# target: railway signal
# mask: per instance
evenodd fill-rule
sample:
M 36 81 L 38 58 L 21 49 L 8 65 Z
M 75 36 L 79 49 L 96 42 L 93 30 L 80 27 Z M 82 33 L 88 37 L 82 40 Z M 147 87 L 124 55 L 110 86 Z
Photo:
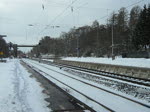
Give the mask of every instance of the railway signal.
M 10 43 L 8 43 L 9 49 L 10 51 L 11 49 L 13 46 L 13 45 L 10 41 Z
M 0 60 L 1 58 L 0 62 L 3 62 L 3 56 L 4 54 L 1 50 L 0 52 Z
M 0 52 L 0 55 L 4 55 L 4 53 L 2 52 Z

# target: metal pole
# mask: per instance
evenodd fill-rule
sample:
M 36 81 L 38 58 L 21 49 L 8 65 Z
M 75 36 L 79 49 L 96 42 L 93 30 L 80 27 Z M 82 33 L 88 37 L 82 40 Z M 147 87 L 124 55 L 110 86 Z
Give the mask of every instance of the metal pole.
M 96 54 L 97 53 L 96 55 L 98 56 L 99 50 L 98 52 L 99 46 L 99 25 L 97 28 L 97 47 L 96 52 L 97 50 Z
M 26 41 L 27 39 L 27 25 L 26 27 Z
M 114 60 L 114 12 L 113 14 L 112 27 L 112 60 Z
M 77 36 L 77 57 L 79 57 L 79 36 Z

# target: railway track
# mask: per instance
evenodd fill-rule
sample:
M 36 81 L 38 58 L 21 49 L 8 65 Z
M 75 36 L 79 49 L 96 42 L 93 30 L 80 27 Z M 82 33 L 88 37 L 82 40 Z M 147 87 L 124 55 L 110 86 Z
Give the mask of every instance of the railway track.
M 67 87 L 73 91 L 83 96 L 89 100 L 90 101 L 102 107 L 103 107 L 106 112 L 115 112 L 117 111 L 107 106 L 102 103 L 101 103 L 94 99 L 90 97 L 86 94 L 81 91 L 78 90 L 71 86 L 70 86 L 64 82 L 57 78 L 49 74 L 43 70 L 40 70 L 38 67 L 45 69 L 46 70 L 52 71 L 59 74 L 60 75 L 62 75 L 64 77 L 69 78 L 76 81 L 81 83 L 87 86 L 89 86 L 89 88 L 93 88 L 97 90 L 104 91 L 106 93 L 113 95 L 114 97 L 118 97 L 122 99 L 126 100 L 137 105 L 141 106 L 145 108 L 150 109 L 150 106 L 134 100 L 118 94 L 99 87 L 87 82 L 74 77 L 68 75 L 60 72 L 56 70 L 54 70 L 49 67 L 41 65 L 35 62 L 32 62 L 32 65 L 31 63 L 29 64 L 28 65 L 39 72 L 44 74 L 49 77 L 50 77 L 54 80 L 58 82 Z M 60 67 L 60 65 L 56 65 L 54 66 Z M 34 67 L 33 65 L 34 63 Z M 37 67 L 35 67 L 36 65 Z M 65 67 L 64 65 L 63 67 Z
M 41 74 L 42 73 L 43 73 L 47 76 L 48 76 L 62 84 L 66 86 L 70 89 L 76 92 L 76 93 L 80 93 L 79 94 L 87 99 L 92 102 L 98 105 L 103 107 L 105 112 L 115 112 L 115 111 L 104 105 L 89 97 L 76 89 L 75 89 L 70 86 L 59 80 L 47 73 L 41 70 L 36 67 L 32 66 L 27 63 L 23 61 L 23 62 L 35 71 Z M 48 68 L 35 63 L 35 64 L 45 68 L 53 71 L 60 74 L 63 74 L 61 73 Z M 92 111 L 95 112 L 97 111 Z M 63 75 L 65 75 L 64 73 Z
M 106 72 L 105 71 L 95 70 L 84 68 L 70 65 L 55 63 L 54 63 L 44 60 L 41 61 L 47 64 L 63 68 L 63 67 L 75 70 L 77 70 L 89 73 L 95 74 L 95 75 L 108 77 L 111 78 L 109 77 L 116 79 L 132 83 L 145 86 L 150 87 L 150 80 L 148 79 L 138 78 L 125 75 L 118 74 Z

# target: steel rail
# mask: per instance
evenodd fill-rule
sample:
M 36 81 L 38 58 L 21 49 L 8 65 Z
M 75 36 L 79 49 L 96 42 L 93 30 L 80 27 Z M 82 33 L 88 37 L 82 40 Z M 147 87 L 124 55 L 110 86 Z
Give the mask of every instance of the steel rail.
M 116 79 L 117 79 L 128 82 L 136 84 L 145 86 L 150 87 L 150 80 L 149 79 L 145 79 L 133 77 L 125 75 L 117 74 L 103 71 L 90 69 L 81 67 L 74 66 L 65 64 L 55 63 L 54 63 L 44 60 L 41 61 L 48 63 L 46 64 L 54 65 L 58 67 L 64 67 L 77 70 L 86 72 L 91 73 L 98 75 L 101 75 L 106 77 L 110 77 Z
M 36 63 L 32 62 L 33 63 L 47 69 L 60 74 L 68 77 L 83 83 L 96 88 L 104 91 L 112 94 L 123 98 L 138 104 L 148 108 L 150 108 L 150 105 L 145 104 L 134 100 L 126 97 L 113 92 L 107 90 L 96 86 L 92 84 L 86 82 L 75 78 L 67 75 L 63 73 L 59 72 L 49 68 Z
M 61 81 L 52 76 L 45 72 L 41 70 L 36 67 L 30 65 L 23 61 L 25 63 L 29 66 L 36 71 L 39 72 L 41 72 L 55 80 L 64 85 L 68 87 L 74 91 L 80 94 L 93 102 L 96 103 L 106 109 L 110 112 L 115 112 L 115 111 L 104 105 L 97 101 L 93 99 L 81 92 L 75 89 Z M 35 64 L 42 67 L 50 70 L 57 73 L 62 74 L 62 73 L 56 71 L 48 68 L 40 65 L 36 63 L 32 62 Z M 36 69 L 34 69 L 34 68 L 35 68 Z M 37 70 L 38 70 L 39 71 L 37 71 Z M 71 77 L 70 76 L 70 78 L 71 78 Z M 87 84 L 88 84 L 88 83 L 87 82 Z

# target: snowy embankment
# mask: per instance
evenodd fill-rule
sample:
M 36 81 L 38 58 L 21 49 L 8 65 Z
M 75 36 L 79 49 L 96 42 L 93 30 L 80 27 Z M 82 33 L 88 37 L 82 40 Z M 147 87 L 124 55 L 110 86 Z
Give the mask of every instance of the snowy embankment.
M 31 74 L 27 72 L 27 71 L 19 62 L 19 60 L 15 59 L 11 59 L 13 60 L 7 60 L 7 62 L 5 63 L 0 63 L 0 111 L 3 112 L 46 112 L 50 111 L 47 107 L 48 103 L 44 100 L 47 96 L 46 95 L 42 93 L 43 88 L 40 87 L 40 83 L 37 82 L 34 78 L 30 78 L 30 76 Z
M 87 57 L 79 57 L 81 58 L 73 57 L 65 57 L 67 58 L 62 58 L 62 60 L 78 61 L 83 62 L 99 63 L 106 64 L 118 65 L 127 66 L 142 67 L 146 68 L 150 68 L 150 59 L 138 58 L 117 58 L 114 60 L 113 60 L 110 58 L 101 58 Z

